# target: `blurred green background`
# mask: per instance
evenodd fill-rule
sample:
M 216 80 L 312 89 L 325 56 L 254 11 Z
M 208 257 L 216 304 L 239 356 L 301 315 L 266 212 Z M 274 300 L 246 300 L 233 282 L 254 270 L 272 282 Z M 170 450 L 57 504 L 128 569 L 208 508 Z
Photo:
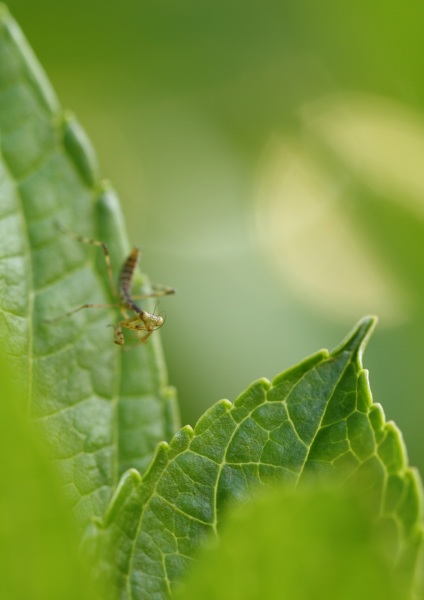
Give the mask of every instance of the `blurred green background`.
M 417 0 L 402 4 L 391 0 L 340 3 L 332 0 L 260 1 L 116 0 L 14 0 L 8 4 L 41 61 L 65 108 L 74 110 L 97 148 L 104 174 L 112 180 L 121 198 L 132 242 L 143 247 L 143 268 L 155 281 L 174 286 L 179 294 L 160 303 L 168 318 L 162 334 L 171 382 L 178 387 L 183 422 L 193 423 L 206 407 L 222 397 L 232 399 L 255 378 L 274 375 L 323 346 L 333 348 L 363 314 L 377 313 L 381 321 L 365 357 L 375 401 L 383 403 L 388 418 L 396 420 L 404 434 L 412 463 L 424 469 L 423 430 L 424 284 L 424 151 L 423 4 Z

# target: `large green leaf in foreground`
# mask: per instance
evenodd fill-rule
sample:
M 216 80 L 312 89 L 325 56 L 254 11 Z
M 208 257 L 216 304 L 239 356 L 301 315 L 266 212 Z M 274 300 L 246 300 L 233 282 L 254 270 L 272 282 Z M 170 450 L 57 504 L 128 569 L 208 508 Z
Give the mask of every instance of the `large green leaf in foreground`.
M 75 529 L 75 523 L 65 503 L 51 462 L 46 456 L 42 445 L 29 424 L 27 417 L 18 410 L 17 403 L 22 400 L 10 380 L 11 369 L 0 357 L 0 461 L 1 469 L 0 494 L 0 599 L 5 600 L 95 600 L 102 597 L 88 583 L 89 570 L 78 554 L 79 541 Z
M 2 347 L 9 356 L 31 412 L 57 460 L 67 494 L 82 525 L 93 515 L 102 515 L 122 471 L 133 465 L 141 470 L 148 464 L 158 441 L 170 438 L 175 429 L 172 393 L 166 386 L 166 377 L 158 334 L 154 334 L 146 346 L 127 353 L 120 353 L 112 343 L 112 330 L 105 326 L 116 321 L 118 315 L 105 311 L 83 311 L 71 318 L 52 324 L 45 321 L 87 302 L 107 302 L 111 300 L 101 251 L 78 243 L 61 234 L 55 226 L 55 219 L 68 229 L 108 242 L 116 272 L 129 249 L 117 200 L 109 185 L 101 181 L 94 153 L 85 135 L 73 117 L 63 112 L 46 78 L 17 26 L 2 5 L 0 11 L 0 333 Z
M 200 419 L 195 428 L 184 427 L 169 444 L 162 443 L 150 468 L 142 478 L 132 469 L 125 475 L 98 533 L 103 542 L 103 578 L 108 578 L 112 598 L 168 598 L 207 536 L 217 536 L 223 505 L 248 498 L 254 490 L 272 480 L 293 488 L 314 478 L 324 483 L 332 479 L 353 483 L 366 500 L 370 510 L 384 527 L 390 542 L 392 564 L 410 585 L 421 535 L 420 512 L 420 484 L 415 472 L 408 468 L 402 438 L 394 424 L 385 422 L 381 406 L 372 403 L 366 372 L 362 369 L 361 356 L 364 344 L 374 323 L 374 318 L 365 318 L 344 343 L 331 353 L 321 351 L 297 366 L 276 377 L 272 383 L 263 379 L 256 382 L 232 403 L 225 400 L 217 403 Z
M 311 486 L 290 492 L 280 488 L 263 491 L 248 503 L 227 514 L 220 529 L 220 543 L 204 548 L 188 576 L 180 585 L 176 597 L 180 600 L 214 600 L 218 599 L 255 600 L 280 598 L 294 600 L 411 600 L 409 584 L 393 566 L 393 557 L 388 556 L 388 538 L 383 528 L 376 527 L 375 521 L 356 493 L 349 489 L 317 489 Z

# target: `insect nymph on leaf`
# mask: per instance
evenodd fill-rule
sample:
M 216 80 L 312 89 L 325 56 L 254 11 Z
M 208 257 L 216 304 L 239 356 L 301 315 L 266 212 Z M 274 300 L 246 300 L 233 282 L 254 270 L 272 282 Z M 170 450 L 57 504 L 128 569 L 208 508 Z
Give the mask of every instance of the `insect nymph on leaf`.
M 136 295 L 131 295 L 131 287 L 140 252 L 139 247 L 134 247 L 124 262 L 121 269 L 118 282 L 118 292 L 116 288 L 113 277 L 109 251 L 107 245 L 103 242 L 79 235 L 63 228 L 59 223 L 55 223 L 58 229 L 70 238 L 83 243 L 101 247 L 104 253 L 111 291 L 113 296 L 119 298 L 121 302 L 104 304 L 92 303 L 85 304 L 58 317 L 48 320 L 49 323 L 55 322 L 72 315 L 85 308 L 120 308 L 123 318 L 114 326 L 114 343 L 121 346 L 124 344 L 123 328 L 135 332 L 139 341 L 145 343 L 153 332 L 158 329 L 165 323 L 162 316 L 150 313 L 137 306 L 135 300 L 174 294 L 176 290 L 168 287 L 155 285 L 156 290 L 148 294 Z M 133 316 L 128 315 L 132 312 Z

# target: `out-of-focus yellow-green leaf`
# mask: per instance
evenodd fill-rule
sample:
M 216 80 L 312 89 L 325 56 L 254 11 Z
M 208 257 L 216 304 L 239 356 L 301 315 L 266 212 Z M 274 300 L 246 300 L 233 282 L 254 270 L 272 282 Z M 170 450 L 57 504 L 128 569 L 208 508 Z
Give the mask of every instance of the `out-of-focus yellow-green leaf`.
M 176 600 L 214 600 L 221 598 L 236 600 L 261 600 L 265 598 L 289 598 L 293 600 L 359 600 L 407 600 L 411 597 L 402 575 L 395 571 L 388 555 L 387 531 L 376 527 L 373 517 L 359 501 L 357 494 L 333 490 L 327 491 L 308 488 L 292 494 L 276 489 L 260 496 L 244 507 L 228 515 L 222 526 L 220 543 L 202 552 L 201 558 L 175 596 Z
M 13 369 L 2 359 L 0 363 L 0 468 L 1 472 L 0 491 L 0 597 L 5 600 L 76 600 L 94 600 L 98 595 L 89 579 L 90 567 L 83 563 L 78 549 L 79 541 L 76 535 L 74 522 L 64 501 L 55 470 L 21 409 L 24 400 L 9 379 Z

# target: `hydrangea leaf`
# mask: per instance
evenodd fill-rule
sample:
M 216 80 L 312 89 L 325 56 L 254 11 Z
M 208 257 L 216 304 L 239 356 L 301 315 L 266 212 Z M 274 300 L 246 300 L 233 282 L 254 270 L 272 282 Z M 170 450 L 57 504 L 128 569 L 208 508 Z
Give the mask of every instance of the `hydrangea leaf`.
M 272 382 L 262 379 L 254 383 L 232 403 L 223 399 L 205 413 L 194 428 L 184 426 L 168 444 L 162 442 L 149 469 L 142 478 L 132 469 L 124 476 L 98 533 L 103 544 L 102 561 L 102 577 L 107 579 L 112 598 L 169 598 L 175 585 L 187 571 L 199 549 L 210 536 L 217 536 L 223 507 L 231 503 L 243 502 L 259 488 L 276 481 L 291 489 L 312 479 L 325 482 L 333 479 L 353 482 L 363 493 L 375 515 L 390 531 L 394 562 L 411 580 L 416 555 L 421 537 L 420 510 L 420 483 L 416 473 L 408 467 L 400 432 L 392 423 L 386 423 L 380 406 L 372 402 L 366 371 L 362 369 L 361 358 L 363 349 L 375 322 L 375 318 L 364 318 L 341 345 L 332 352 L 321 351 L 275 378 Z
M 121 474 L 130 466 L 143 470 L 149 462 L 158 441 L 170 438 L 176 429 L 173 391 L 167 387 L 165 367 L 158 333 L 154 334 L 145 346 L 123 354 L 112 343 L 112 330 L 106 326 L 117 321 L 117 315 L 107 310 L 87 310 L 52 324 L 47 321 L 87 302 L 107 303 L 112 301 L 103 256 L 100 250 L 74 241 L 59 231 L 55 223 L 79 234 L 104 241 L 109 245 L 115 276 L 129 248 L 118 201 L 110 185 L 101 180 L 97 159 L 85 133 L 72 115 L 63 111 L 46 77 L 14 20 L 2 5 L 0 15 L 0 336 L 25 397 L 25 403 L 48 443 L 59 468 L 66 491 L 82 526 L 94 515 L 102 515 Z M 149 286 L 146 277 L 138 275 L 138 285 Z

